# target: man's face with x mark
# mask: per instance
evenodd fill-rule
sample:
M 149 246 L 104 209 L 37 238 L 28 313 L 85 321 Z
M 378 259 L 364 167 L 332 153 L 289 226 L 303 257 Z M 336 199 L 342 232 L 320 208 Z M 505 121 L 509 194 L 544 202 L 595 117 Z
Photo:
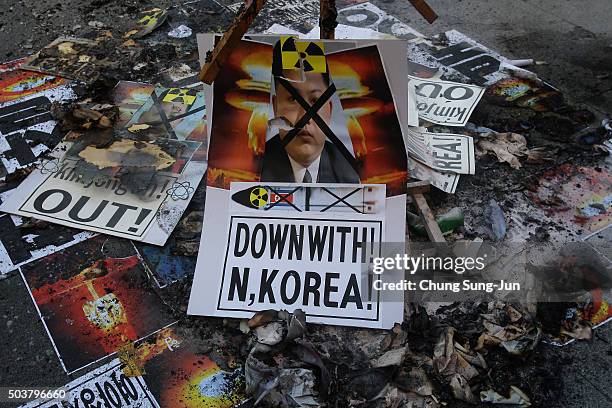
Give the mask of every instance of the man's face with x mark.
M 319 157 L 325 145 L 326 136 L 316 123 L 311 119 L 285 147 L 288 154 L 291 158 L 306 168 Z M 283 77 L 292 80 L 290 84 L 309 105 L 313 105 L 317 100 L 327 89 L 328 85 L 321 73 L 305 73 L 306 80 L 302 82 L 292 82 L 300 80 L 300 73 L 296 70 L 283 70 Z M 304 108 L 295 99 L 288 90 L 277 81 L 275 85 L 276 94 L 273 98 L 273 105 L 275 117 L 284 117 L 291 125 L 295 125 L 305 113 Z M 329 99 L 318 111 L 319 117 L 329 125 L 331 119 L 332 103 Z M 282 141 L 288 131 L 281 129 L 279 135 Z

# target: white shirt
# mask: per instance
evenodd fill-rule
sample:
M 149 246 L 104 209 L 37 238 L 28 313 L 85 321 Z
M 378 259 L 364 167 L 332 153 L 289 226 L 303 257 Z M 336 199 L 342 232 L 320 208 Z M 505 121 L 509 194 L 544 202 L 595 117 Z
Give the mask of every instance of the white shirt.
M 290 161 L 294 176 L 295 182 L 301 183 L 304 177 L 306 170 L 308 170 L 311 176 L 313 184 L 317 182 L 320 160 L 320 155 L 307 167 L 303 166 L 297 162 L 289 155 L 288 156 Z

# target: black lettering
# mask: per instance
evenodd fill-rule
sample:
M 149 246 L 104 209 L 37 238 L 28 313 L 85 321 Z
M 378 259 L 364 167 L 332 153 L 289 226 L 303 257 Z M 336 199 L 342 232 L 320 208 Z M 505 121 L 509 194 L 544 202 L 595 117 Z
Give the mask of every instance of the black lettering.
M 94 403 L 96 399 L 95 394 L 93 391 L 88 388 L 84 388 L 80 393 L 80 398 L 82 402 L 83 400 L 84 406 L 84 408 L 100 408 L 97 406 L 92 404 Z
M 250 268 L 246 267 L 244 268 L 244 272 L 242 278 L 240 275 L 240 267 L 233 267 L 232 272 L 228 296 L 228 300 L 230 301 L 234 300 L 234 293 L 237 289 L 238 295 L 238 299 L 243 302 L 246 298 Z
M 452 108 L 450 106 L 444 107 L 439 106 L 437 107 L 436 107 L 433 113 L 436 116 L 447 116 L 449 115 Z
M 2 215 L 0 218 L 0 240 L 9 257 L 14 266 L 31 258 L 31 254 L 27 247 L 27 243 L 23 238 L 19 230 L 9 215 Z
M 434 166 L 437 168 L 442 169 L 457 170 L 461 170 L 461 162 L 456 162 L 440 160 L 436 159 L 435 161 L 434 159 Z
M 282 257 L 289 227 L 286 223 L 282 228 L 282 234 L 281 231 L 281 226 L 279 225 L 274 226 L 273 224 L 269 224 L 270 244 L 270 256 L 273 260 L 276 256 L 277 259 L 281 259 Z
M 65 180 L 70 177 L 70 173 L 71 175 L 74 170 L 74 167 L 70 167 L 70 163 L 66 162 L 62 162 L 60 169 L 53 175 L 53 178 L 58 178 L 62 180 Z M 66 173 L 68 171 L 70 172 L 67 176 Z
M 0 109 L 0 133 L 7 134 L 11 133 L 17 130 L 25 129 L 34 125 L 46 122 L 53 119 L 50 113 L 51 102 L 47 97 L 41 96 L 17 103 Z
M 361 254 L 361 263 L 365 263 L 366 259 L 366 252 L 368 242 L 367 239 L 367 228 L 362 226 L 362 239 L 361 241 L 357 239 L 359 232 L 359 227 L 353 227 L 353 243 L 352 260 L 353 264 L 357 262 L 357 251 L 360 250 Z
M 107 397 L 107 398 L 113 406 L 118 408 L 122 406 L 120 397 L 117 390 L 114 388 L 112 384 L 105 380 L 104 385 L 104 390 Z
M 445 150 L 450 152 L 457 153 L 460 158 L 461 154 L 461 148 L 460 150 L 461 143 L 450 143 L 446 144 L 442 144 L 436 145 L 431 146 L 435 149 L 438 149 Z M 434 149 L 434 153 L 435 155 L 435 151 Z
M 341 235 L 340 252 L 340 262 L 344 262 L 346 247 L 345 249 L 346 241 L 346 234 L 350 232 L 351 228 L 343 226 L 340 226 L 336 228 L 337 232 Z
M 485 53 L 485 51 L 474 46 L 466 42 L 462 42 L 443 49 L 437 50 L 432 52 L 432 56 L 445 65 L 449 66 Z
M 254 228 L 252 236 L 251 245 L 251 252 L 252 256 L 256 259 L 260 258 L 263 254 L 266 248 L 267 234 L 264 223 L 258 223 Z M 258 245 L 257 243 L 259 234 L 261 237 L 261 243 L 258 251 L 254 248 Z
M 137 207 L 114 202 L 110 205 L 117 207 L 117 209 L 106 225 L 106 227 L 113 228 L 115 227 L 127 211 L 128 210 L 136 210 L 139 208 Z
M 452 86 L 448 88 L 444 91 L 444 96 L 446 99 L 453 100 L 459 100 L 468 99 L 472 97 L 474 93 L 472 89 L 467 87 L 456 85 L 458 86 Z M 458 89 L 463 90 L 463 94 L 461 96 L 457 97 L 453 97 L 453 91 L 455 90 Z
M 300 293 L 301 283 L 301 279 L 298 273 L 293 270 L 289 270 L 283 276 L 280 287 L 280 292 L 281 298 L 284 304 L 293 304 L 298 298 Z M 294 281 L 293 290 L 293 295 L 290 297 L 287 296 L 287 292 L 288 288 L 287 282 L 290 277 L 292 277 Z
M 481 85 L 487 82 L 484 77 L 498 71 L 499 71 L 500 63 L 501 62 L 489 55 L 483 55 L 479 57 L 453 67 L 453 68 Z
M 234 252 L 234 257 L 241 257 L 245 255 L 247 251 L 250 238 L 249 229 L 248 225 L 244 223 L 238 223 L 236 229 L 236 234 Z M 242 230 L 245 233 L 244 246 L 243 248 L 239 250 L 239 246 Z
M 272 283 L 279 271 L 276 269 L 272 270 L 269 276 L 268 275 L 269 270 L 265 267 L 262 271 L 262 275 L 260 283 L 259 296 L 259 302 L 261 303 L 265 301 L 265 297 L 267 294 L 270 303 L 275 303 L 274 294 L 272 288 Z
M 36 161 L 36 158 L 26 140 L 18 133 L 13 133 L 15 134 L 7 135 L 5 139 L 11 148 L 10 150 L 4 152 L 5 157 L 10 158 L 15 158 L 21 166 L 27 165 L 32 163 Z
M 100 385 L 100 383 L 96 382 L 95 385 L 96 388 L 100 397 L 101 397 L 104 403 L 104 406 L 110 408 L 110 404 L 106 394 Z
M 131 405 L 131 401 L 136 401 L 138 398 L 138 392 L 133 383 L 133 379 L 125 376 L 122 372 L 117 379 L 116 373 L 113 373 L 112 378 L 116 388 L 118 389 L 120 393 L 127 405 Z
M 345 308 L 349 302 L 354 303 L 358 309 L 363 309 L 363 306 L 358 285 L 356 276 L 353 274 L 351 274 L 343 297 L 339 308 Z
M 109 202 L 106 200 L 102 200 L 95 210 L 94 210 L 90 216 L 83 218 L 79 217 L 79 213 L 85 205 L 91 198 L 87 196 L 82 196 L 70 210 L 68 216 L 75 221 L 80 222 L 89 222 L 93 221 L 98 218 L 100 214 L 104 209 Z
M 290 228 L 291 230 L 290 235 L 289 250 L 289 254 L 288 258 L 291 260 L 295 258 L 297 261 L 302 259 L 303 246 L 304 238 L 304 226 L 302 225 L 299 226 L 299 234 L 296 230 L 296 226 L 292 224 Z
M 58 189 L 53 189 L 42 192 L 34 201 L 33 206 L 37 211 L 46 214 L 50 214 L 57 213 L 66 209 L 71 202 L 72 201 L 72 197 L 70 193 L 66 191 Z M 44 202 L 52 195 L 58 193 L 62 195 L 62 199 L 61 202 L 51 209 L 45 209 L 43 206 Z
M 312 294 L 314 298 L 312 305 L 315 306 L 320 306 L 320 293 L 319 289 L 321 285 L 321 276 L 315 272 L 307 271 L 305 274 L 305 278 L 303 300 L 303 305 L 308 307 L 309 303 L 309 295 Z
M 322 260 L 323 253 L 325 241 L 327 236 L 328 226 L 323 226 L 321 234 L 321 228 L 310 225 L 308 227 L 309 237 L 310 259 L 313 262 L 315 258 L 315 251 L 317 254 L 318 261 Z M 312 233 L 314 229 L 314 234 Z
M 415 93 L 420 96 L 422 96 L 428 98 L 437 98 L 439 94 L 443 87 L 439 84 L 433 83 L 422 83 L 415 87 Z M 428 87 L 426 86 L 431 86 L 432 88 L 431 92 L 429 92 L 429 94 L 424 93 L 424 88 Z
M 334 233 L 335 228 L 334 226 L 330 226 L 329 228 L 330 230 L 328 246 L 329 250 L 328 251 L 328 262 L 332 262 L 333 258 L 334 240 Z
M 338 287 L 331 284 L 331 279 L 338 279 L 340 275 L 337 273 L 326 273 L 325 277 L 324 296 L 324 307 L 330 307 L 334 308 L 338 307 L 338 302 L 330 300 L 330 294 L 338 292 Z

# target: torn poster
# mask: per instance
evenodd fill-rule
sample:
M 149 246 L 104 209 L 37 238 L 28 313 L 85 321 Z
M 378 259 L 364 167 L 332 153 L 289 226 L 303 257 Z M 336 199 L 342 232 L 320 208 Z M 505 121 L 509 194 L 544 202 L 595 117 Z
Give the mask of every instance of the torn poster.
M 0 103 L 5 103 L 13 100 L 25 98 L 30 95 L 38 93 L 67 84 L 69 82 L 63 78 L 19 69 L 21 65 L 25 62 L 26 58 L 22 58 L 4 64 L 0 64 Z
M 460 83 L 429 79 L 425 79 L 409 76 L 409 85 L 414 86 L 416 97 L 416 101 L 419 117 L 430 122 L 442 125 L 451 126 L 464 126 L 468 121 L 470 116 L 484 93 L 485 88 Z
M 408 141 L 407 146 L 409 154 L 417 160 L 436 170 L 443 172 L 451 172 L 461 174 L 475 174 L 475 160 L 474 145 L 472 137 L 465 135 L 427 132 L 424 128 L 410 128 L 408 132 Z
M 334 39 L 398 39 L 390 34 L 386 34 L 366 28 L 363 28 L 339 24 L 336 28 L 334 34 Z M 306 34 L 300 34 L 299 37 L 306 39 L 320 39 L 320 26 L 316 26 Z
M 28 58 L 21 68 L 38 72 L 51 74 L 88 83 L 95 82 L 99 77 L 102 70 L 111 68 L 119 62 L 132 60 L 141 51 L 140 47 L 134 46 L 129 47 L 123 46 L 120 40 L 108 37 L 92 40 L 83 38 L 59 37 L 32 56 Z M 100 52 L 101 48 L 107 52 Z
M 502 106 L 517 106 L 531 109 L 538 112 L 549 111 L 557 111 L 564 103 L 564 98 L 562 93 L 542 81 L 523 78 L 510 77 L 498 81 L 486 89 L 487 101 L 494 104 Z
M 311 27 L 317 23 L 319 14 L 319 0 L 305 0 L 297 2 L 290 0 L 278 0 L 266 4 L 264 8 L 259 12 L 258 17 L 250 28 L 251 32 L 262 32 L 268 27 L 264 25 L 272 21 L 282 21 L 284 25 L 291 27 L 300 31 L 305 31 L 306 27 Z M 241 1 L 226 6 L 235 13 L 246 4 Z
M 107 61 L 99 60 L 92 51 L 99 47 L 99 43 L 93 40 L 81 38 L 61 37 L 46 46 L 37 53 L 27 59 L 22 68 L 43 73 L 48 73 L 72 79 L 76 79 L 85 82 L 94 79 L 98 74 L 98 69 L 95 65 L 105 66 L 109 65 Z
M 424 181 L 429 181 L 431 185 L 449 194 L 454 194 L 460 178 L 460 175 L 456 173 L 446 172 L 439 172 L 409 157 L 408 160 L 408 169 L 411 177 Z
M 316 146 L 313 151 L 321 158 L 318 164 L 321 169 L 312 180 L 320 182 L 346 182 L 383 183 L 387 185 L 387 196 L 394 196 L 405 193 L 406 169 L 406 156 L 402 129 L 407 128 L 408 100 L 406 78 L 402 54 L 405 43 L 401 41 L 365 41 L 370 46 L 355 47 L 359 42 L 339 42 L 334 45 L 345 48 L 325 55 L 329 71 L 327 75 L 313 74 L 313 80 L 305 83 L 305 87 L 314 87 L 313 92 L 321 97 L 326 90 L 325 102 L 319 111 L 311 110 L 310 117 L 319 112 L 317 122 L 326 122 L 324 133 L 313 121 L 305 126 L 302 134 L 311 133 L 316 137 Z M 280 141 L 280 136 L 288 121 L 297 123 L 302 108 L 290 102 L 292 96 L 285 86 L 291 82 L 293 91 L 304 92 L 296 81 L 271 81 L 273 45 L 262 42 L 243 40 L 238 44 L 212 88 L 207 87 L 207 104 L 211 105 L 214 97 L 210 138 L 207 186 L 228 189 L 230 181 L 297 181 L 291 162 Z M 201 57 L 213 46 L 212 36 L 199 36 Z M 308 140 L 301 136 L 287 146 L 297 154 L 299 145 L 309 146 Z M 300 101 L 311 106 L 311 101 Z
M 420 39 L 423 35 L 394 16 L 388 14 L 373 4 L 366 1 L 365 3 L 357 4 L 338 10 L 338 23 L 350 26 L 369 29 L 398 38 L 411 41 Z
M 148 279 L 144 267 L 133 246 L 129 241 L 99 235 L 21 267 L 22 275 L 64 369 L 71 373 L 115 352 L 125 344 L 144 337 L 172 323 L 172 319 L 156 294 L 146 287 L 144 283 Z
M 71 227 L 80 228 L 159 245 L 164 244 L 185 210 L 206 169 L 205 154 L 200 148 L 202 143 L 195 141 L 182 141 L 159 137 L 146 138 L 146 134 L 133 135 L 126 131 L 117 130 L 106 132 L 96 131 L 85 133 L 71 132 L 52 154 L 15 189 L 10 199 L 0 206 L 0 211 L 31 217 Z
M 56 122 L 51 117 L 51 106 L 53 102 L 65 101 L 76 98 L 76 94 L 65 80 L 42 74 L 19 70 L 20 62 L 14 62 L 0 66 L 0 179 L 19 170 L 37 163 L 37 158 L 44 152 L 55 147 L 64 135 L 56 126 Z M 3 201 L 7 196 L 6 192 L 16 187 L 18 183 L 7 181 L 0 187 Z
M 209 233 L 203 237 L 197 272 L 193 284 L 188 313 L 243 318 L 250 317 L 254 312 L 269 309 L 303 309 L 311 322 L 366 327 L 391 327 L 402 315 L 402 303 L 385 302 L 381 292 L 372 293 L 365 286 L 367 271 L 364 267 L 371 257 L 381 257 L 381 243 L 391 238 L 386 227 L 385 185 L 293 184 L 232 183 L 230 193 L 231 200 L 227 219 L 221 221 L 219 210 L 207 203 L 205 218 Z M 206 217 L 211 206 L 215 215 L 214 223 Z M 211 254 L 224 254 L 215 257 Z
M 19 408 L 57 408 L 62 406 L 81 407 L 89 406 L 112 407 L 135 406 L 139 408 L 160 408 L 141 376 L 126 376 L 122 370 L 122 365 L 119 359 L 116 359 L 72 381 L 60 389 L 67 391 L 63 399 L 40 399 L 24 404 Z
M 228 408 L 240 405 L 245 399 L 242 392 L 244 380 L 241 368 L 223 370 L 213 361 L 206 354 L 210 348 L 210 343 L 180 330 L 178 327 L 170 327 L 159 332 L 155 337 L 151 336 L 137 345 L 137 353 L 143 357 L 141 362 L 145 380 L 160 406 L 164 408 L 204 407 Z
M 470 82 L 482 86 L 489 86 L 500 80 L 512 77 L 504 68 L 513 67 L 508 59 L 493 51 L 456 30 L 452 30 L 438 36 L 439 42 L 446 45 L 436 46 L 426 42 L 416 43 L 408 43 L 408 56 L 411 61 L 433 68 L 441 68 L 444 79 L 465 82 Z
M 126 125 L 127 129 L 133 133 L 143 132 L 148 136 L 154 135 L 181 140 L 191 140 L 203 142 L 206 140 L 206 111 L 204 94 L 194 89 L 168 88 L 157 86 L 150 94 L 145 102 L 133 115 Z M 206 143 L 202 152 L 205 160 L 206 148 Z
M 119 128 L 123 127 L 128 123 L 138 109 L 139 110 L 150 97 L 151 93 L 155 90 L 155 85 L 129 81 L 119 81 L 113 91 L 113 101 L 119 110 L 119 116 L 115 122 L 115 127 Z
M 159 8 L 151 8 L 153 9 L 145 10 L 139 13 L 139 18 L 136 24 L 132 29 L 125 33 L 124 38 L 141 38 L 149 34 L 162 25 L 166 21 L 167 15 L 167 11 Z
M 33 221 L 17 216 L 2 213 L 0 217 L 0 275 L 8 273 L 27 263 L 43 257 L 94 236 L 94 233 L 82 231 L 58 225 L 49 225 L 45 222 Z

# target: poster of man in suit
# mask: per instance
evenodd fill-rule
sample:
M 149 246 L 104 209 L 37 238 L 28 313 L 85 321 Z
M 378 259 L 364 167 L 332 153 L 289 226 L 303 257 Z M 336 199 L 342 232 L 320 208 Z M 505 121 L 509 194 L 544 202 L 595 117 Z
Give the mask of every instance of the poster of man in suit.
M 284 50 L 286 36 L 255 36 L 242 39 L 233 50 L 212 87 L 205 89 L 207 106 L 211 106 L 207 186 L 229 190 L 231 182 L 249 182 L 253 181 L 301 183 L 386 184 L 388 197 L 405 193 L 405 183 L 408 177 L 406 154 L 402 130 L 407 123 L 407 77 L 399 60 L 406 45 L 400 41 L 379 41 L 349 42 L 293 39 L 300 50 Z M 214 43 L 214 39 L 201 37 L 199 41 L 202 56 Z M 290 54 L 294 55 L 294 67 L 282 62 Z
M 325 72 L 302 69 L 283 69 L 281 47 L 279 42 L 274 46 L 272 67 L 273 85 L 271 95 L 271 103 L 274 117 L 269 128 L 263 158 L 261 181 L 271 181 L 337 183 L 359 183 L 360 179 L 357 170 L 346 157 L 347 147 L 343 144 L 334 144 L 334 133 L 330 141 L 323 128 L 329 127 L 333 121 L 343 134 L 348 136 L 345 119 L 339 101 L 333 101 L 331 96 L 321 104 L 317 111 L 313 108 L 316 103 L 332 85 L 331 78 L 326 66 L 322 67 Z M 310 109 L 312 115 L 317 115 L 326 125 L 320 125 L 312 118 L 304 122 L 303 127 L 299 128 L 291 140 L 287 142 L 289 132 Z M 297 102 L 299 97 L 303 98 L 304 104 Z

